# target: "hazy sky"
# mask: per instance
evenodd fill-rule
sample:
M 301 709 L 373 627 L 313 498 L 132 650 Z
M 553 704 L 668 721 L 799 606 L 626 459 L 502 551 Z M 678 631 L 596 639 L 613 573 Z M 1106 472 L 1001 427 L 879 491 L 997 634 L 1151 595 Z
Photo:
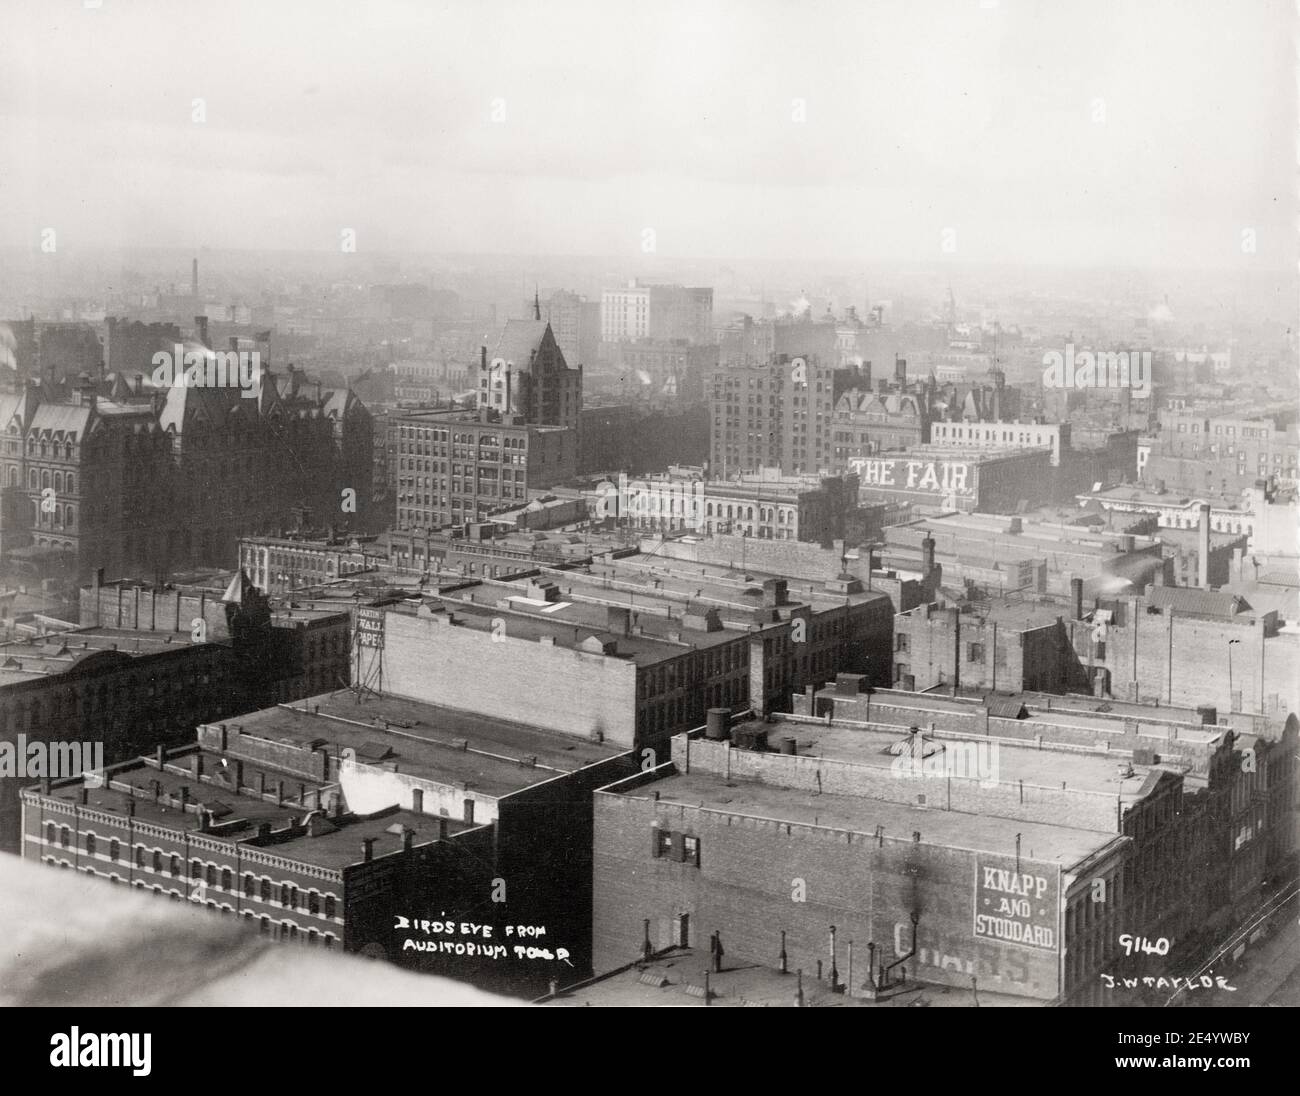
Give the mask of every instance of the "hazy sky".
M 61 251 L 85 245 L 339 249 L 342 229 L 355 229 L 358 249 L 638 255 L 649 228 L 661 257 L 805 257 L 1195 266 L 1283 265 L 1295 255 L 1296 82 L 1290 0 L 1225 3 L 983 0 L 755 0 L 483 2 L 272 0 L 3 0 L 0 58 L 0 245 L 38 248 L 42 228 L 55 227 Z M 1242 230 L 1255 229 L 1256 253 L 1242 253 Z

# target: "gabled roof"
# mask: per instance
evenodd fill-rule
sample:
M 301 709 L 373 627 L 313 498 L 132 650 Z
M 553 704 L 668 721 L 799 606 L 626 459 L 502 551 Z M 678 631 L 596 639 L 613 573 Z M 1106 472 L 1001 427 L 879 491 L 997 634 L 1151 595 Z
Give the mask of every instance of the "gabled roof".
M 544 341 L 550 332 L 550 325 L 548 321 L 510 319 L 506 322 L 492 356 L 512 363 L 512 370 L 527 370 L 534 355 L 541 350 Z
M 1160 608 L 1170 607 L 1177 611 L 1207 616 L 1231 617 L 1252 611 L 1252 606 L 1241 596 L 1225 591 L 1217 591 L 1187 587 L 1153 586 L 1147 589 L 1148 604 Z

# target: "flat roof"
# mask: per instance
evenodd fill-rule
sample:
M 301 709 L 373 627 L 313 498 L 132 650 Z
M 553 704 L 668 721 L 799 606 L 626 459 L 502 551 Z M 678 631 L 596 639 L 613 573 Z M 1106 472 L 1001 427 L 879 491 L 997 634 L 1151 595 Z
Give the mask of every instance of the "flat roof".
M 109 651 L 136 657 L 194 646 L 189 632 L 152 631 L 90 626 L 0 644 L 0 686 L 64 673 L 100 652 Z
M 1064 871 L 1117 839 L 1118 834 L 973 813 L 932 809 L 877 799 L 833 794 L 819 794 L 752 781 L 724 778 L 716 774 L 695 771 L 667 776 L 651 786 L 660 801 L 727 813 L 816 826 L 872 836 L 880 826 L 886 837 L 909 840 L 919 830 L 923 844 L 1005 855 L 1014 854 L 1018 834 L 1025 858 L 1058 863 Z M 649 798 L 650 786 L 621 794 L 630 798 Z
M 1167 742 L 1169 724 L 1178 724 L 1178 741 L 1208 744 L 1220 738 L 1231 727 L 1224 725 L 1203 725 L 1195 710 L 1164 706 L 1158 707 L 1071 694 L 1051 696 L 1051 708 L 1043 702 L 1047 694 L 1022 693 L 1009 695 L 1019 699 L 1027 709 L 1029 720 L 1064 727 L 1083 727 L 1111 733 L 1122 733 L 1122 722 L 1129 721 L 1137 723 L 1137 732 Z M 877 721 L 875 704 L 884 704 L 927 712 L 950 710 L 954 712 L 977 713 L 983 710 L 983 699 L 978 697 L 953 698 L 939 693 L 896 690 L 873 690 L 873 722 Z M 836 696 L 834 684 L 829 682 L 817 695 Z
M 129 766 L 109 770 L 109 781 L 128 784 L 144 793 L 133 797 L 136 820 L 190 833 L 203 832 L 204 838 L 233 845 L 242 843 L 325 868 L 340 869 L 363 859 L 362 838 L 375 838 L 374 857 L 402 849 L 403 837 L 391 829 L 400 825 L 415 832 L 417 844 L 438 839 L 440 825 L 445 822 L 450 835 L 472 827 L 458 819 L 391 809 L 374 816 L 347 815 L 326 820 L 325 832 L 313 837 L 306 834 L 260 842 L 255 840 L 260 824 L 269 823 L 273 832 L 287 829 L 292 817 L 301 822 L 310 809 L 298 796 L 332 786 L 265 766 L 243 761 L 243 785 L 255 785 L 261 773 L 266 775 L 268 789 L 283 781 L 286 798 L 283 804 L 212 783 L 191 773 L 164 767 L 163 771 L 141 758 Z M 87 787 L 87 808 L 122 817 L 127 816 L 127 794 L 107 786 Z M 214 831 L 201 831 L 202 815 L 153 799 L 154 781 L 159 782 L 163 796 L 178 796 L 181 787 L 189 788 L 189 801 L 214 810 Z M 221 754 L 201 748 L 167 758 L 167 766 L 192 765 L 196 756 L 203 759 L 205 775 L 227 771 Z M 83 781 L 52 787 L 50 797 L 78 804 Z M 218 828 L 239 819 L 248 824 L 223 834 Z
M 1091 753 L 1055 748 L 1049 742 L 1041 749 L 1031 744 L 1020 745 L 999 739 L 997 773 L 987 777 L 1005 784 L 1024 783 L 1041 787 L 1067 786 L 1071 790 L 1102 793 L 1132 801 L 1137 800 L 1149 768 L 1143 766 L 1135 769 L 1133 776 L 1121 779 L 1115 759 Z M 770 749 L 783 737 L 796 738 L 798 754 L 842 761 L 878 769 L 890 769 L 897 757 L 890 747 L 906 746 L 913 737 L 905 731 L 881 730 L 833 723 L 781 721 L 773 725 L 757 719 L 732 726 L 751 727 L 768 731 Z M 925 758 L 956 743 L 990 741 L 983 734 L 941 738 L 930 736 L 922 729 Z
M 238 751 L 236 727 L 251 735 L 308 748 L 324 739 L 334 748 L 359 750 L 372 743 L 388 747 L 401 774 L 437 782 L 462 784 L 479 793 L 497 798 L 624 753 L 618 746 L 404 698 L 339 691 L 209 724 L 227 726 L 229 750 Z
M 793 1007 L 798 980 L 794 971 L 782 975 L 777 969 L 748 963 L 733 965 L 724 957 L 722 972 L 713 972 L 709 952 L 699 948 L 674 948 L 627 968 L 566 990 L 540 1003 L 556 1007 L 704 1006 L 703 998 L 686 994 L 687 986 L 703 987 L 703 970 L 710 968 L 711 1007 L 739 1007 L 746 1006 Z M 988 1007 L 1040 1007 L 1047 1002 L 979 989 L 977 1002 L 970 989 L 942 986 L 915 980 L 910 967 L 908 983 L 891 991 L 884 999 L 872 1001 L 831 991 L 827 985 L 810 976 L 803 979 L 804 1007 L 847 1007 L 892 1008 L 919 1005 L 962 1007 L 978 1005 Z M 643 973 L 667 978 L 663 986 L 648 985 L 640 979 Z

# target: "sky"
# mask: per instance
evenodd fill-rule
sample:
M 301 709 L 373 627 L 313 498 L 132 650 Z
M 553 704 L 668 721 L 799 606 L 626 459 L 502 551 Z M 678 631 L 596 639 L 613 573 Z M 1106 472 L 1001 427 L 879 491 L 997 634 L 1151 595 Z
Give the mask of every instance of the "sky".
M 403 0 L 5 0 L 0 72 L 0 246 L 37 249 L 51 227 L 61 249 L 106 246 L 342 250 L 351 231 L 357 250 L 735 258 L 1203 267 L 1294 267 L 1297 109 L 1294 6 L 1284 1 L 1061 0 L 706 0 L 429 3 Z

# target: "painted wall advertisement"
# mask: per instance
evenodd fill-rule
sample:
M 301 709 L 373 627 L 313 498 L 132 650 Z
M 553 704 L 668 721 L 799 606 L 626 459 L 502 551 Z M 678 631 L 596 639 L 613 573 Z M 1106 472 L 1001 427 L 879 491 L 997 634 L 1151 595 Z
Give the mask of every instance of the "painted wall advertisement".
M 978 938 L 1043 950 L 1054 950 L 1058 947 L 1059 868 L 1002 857 L 982 854 L 976 857 L 976 876 L 974 892 L 974 935 Z
M 886 487 L 944 496 L 949 495 L 968 497 L 975 495 L 975 475 L 973 466 L 967 461 L 933 460 L 915 460 L 903 458 L 864 458 L 850 462 L 850 469 L 859 475 L 861 487 Z

